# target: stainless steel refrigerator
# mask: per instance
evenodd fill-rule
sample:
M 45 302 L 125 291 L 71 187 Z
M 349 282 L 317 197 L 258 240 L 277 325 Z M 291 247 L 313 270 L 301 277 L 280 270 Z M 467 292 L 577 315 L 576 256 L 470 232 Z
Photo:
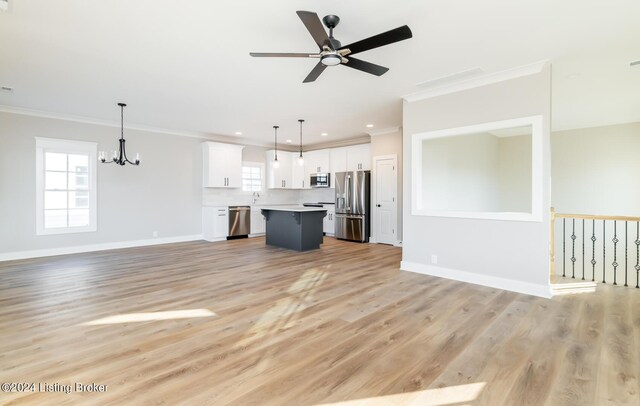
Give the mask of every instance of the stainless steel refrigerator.
M 335 175 L 335 236 L 339 239 L 362 242 L 368 242 L 370 233 L 370 171 L 353 171 L 351 172 L 337 172 Z

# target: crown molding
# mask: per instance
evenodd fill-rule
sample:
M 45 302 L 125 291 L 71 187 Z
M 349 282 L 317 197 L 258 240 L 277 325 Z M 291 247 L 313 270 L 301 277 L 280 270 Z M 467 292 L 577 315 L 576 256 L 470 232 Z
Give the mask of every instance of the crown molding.
M 132 124 L 128 124 L 123 127 L 128 130 L 148 132 L 167 135 L 195 138 L 210 141 L 216 141 L 229 143 L 233 144 L 263 147 L 271 147 L 272 143 L 258 141 L 244 137 L 236 137 L 210 133 L 181 131 L 150 126 Z M 122 124 L 118 121 L 112 121 L 58 113 L 23 108 L 4 105 L 0 105 L 0 112 L 50 119 L 117 128 Z
M 373 131 L 368 131 L 369 136 L 373 137 L 398 132 L 400 132 L 402 128 L 401 126 L 397 126 L 395 127 L 391 127 L 383 129 L 381 129 Z
M 367 144 L 371 142 L 371 137 L 367 135 L 362 137 L 339 140 L 323 143 L 310 145 L 308 148 L 303 148 L 303 152 L 330 148 L 336 148 L 356 145 Z
M 402 99 L 408 102 L 414 102 L 478 87 L 521 77 L 532 75 L 540 72 L 549 65 L 549 61 L 545 60 L 534 63 L 504 70 L 454 82 L 441 86 L 432 89 L 420 91 L 402 96 Z

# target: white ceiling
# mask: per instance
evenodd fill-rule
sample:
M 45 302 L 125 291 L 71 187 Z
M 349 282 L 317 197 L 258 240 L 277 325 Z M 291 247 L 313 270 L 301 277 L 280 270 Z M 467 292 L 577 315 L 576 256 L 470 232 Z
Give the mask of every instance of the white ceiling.
M 365 135 L 368 122 L 380 129 L 402 125 L 401 96 L 421 90 L 416 84 L 477 67 L 489 73 L 548 59 L 553 63 L 553 129 L 564 129 L 636 121 L 640 121 L 640 67 L 630 68 L 629 61 L 640 58 L 640 2 L 636 0 L 600 1 L 586 0 L 440 0 L 278 1 L 226 1 L 192 0 L 183 2 L 160 0 L 60 1 L 12 0 L 9 12 L 0 12 L 0 85 L 15 87 L 14 93 L 0 93 L 0 105 L 117 122 L 120 118 L 116 102 L 127 102 L 126 123 L 186 132 L 233 135 L 237 130 L 256 141 L 271 141 L 273 124 L 279 124 L 282 138 L 298 139 L 298 118 L 305 118 L 305 143 L 328 142 Z M 328 68 L 316 83 L 301 83 L 318 60 L 266 58 L 250 58 L 248 52 L 316 52 L 315 44 L 294 11 L 300 10 L 316 11 L 319 15 L 336 14 L 342 19 L 334 34 L 344 45 L 408 23 L 415 38 L 361 54 L 358 58 L 389 67 L 390 71 L 380 78 L 341 66 Z

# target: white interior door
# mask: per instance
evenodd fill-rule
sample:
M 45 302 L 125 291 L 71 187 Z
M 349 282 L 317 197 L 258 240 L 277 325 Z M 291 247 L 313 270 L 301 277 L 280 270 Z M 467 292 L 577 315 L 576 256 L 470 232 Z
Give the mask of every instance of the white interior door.
M 395 157 L 393 158 L 376 159 L 375 163 L 376 167 L 375 191 L 375 232 L 376 243 L 397 244 L 397 161 Z

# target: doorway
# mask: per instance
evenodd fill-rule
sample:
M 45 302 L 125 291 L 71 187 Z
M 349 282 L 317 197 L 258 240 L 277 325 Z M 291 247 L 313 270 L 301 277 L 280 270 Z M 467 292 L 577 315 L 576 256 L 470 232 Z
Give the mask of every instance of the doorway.
M 398 194 L 397 175 L 398 171 L 396 155 L 374 156 L 373 203 L 373 228 L 374 242 L 386 244 L 397 245 L 398 241 L 397 235 L 398 231 L 397 216 Z

